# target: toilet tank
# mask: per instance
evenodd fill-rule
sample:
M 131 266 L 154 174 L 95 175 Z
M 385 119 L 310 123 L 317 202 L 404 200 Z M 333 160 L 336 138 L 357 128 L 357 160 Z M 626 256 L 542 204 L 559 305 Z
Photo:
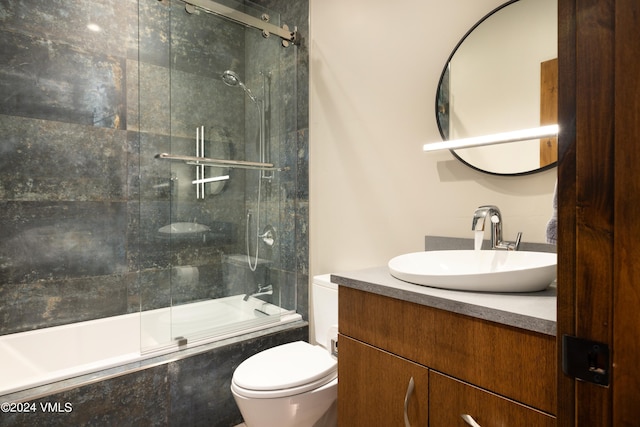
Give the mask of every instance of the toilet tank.
M 313 311 L 311 320 L 314 330 L 315 343 L 328 349 L 328 343 L 331 338 L 330 335 L 337 335 L 338 315 L 338 285 L 330 281 L 330 274 L 314 276 L 312 284 L 312 303 Z

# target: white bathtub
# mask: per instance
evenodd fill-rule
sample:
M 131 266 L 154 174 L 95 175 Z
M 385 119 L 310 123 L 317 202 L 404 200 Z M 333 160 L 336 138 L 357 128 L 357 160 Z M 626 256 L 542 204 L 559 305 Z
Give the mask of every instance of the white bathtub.
M 195 346 L 270 327 L 276 324 L 292 322 L 301 319 L 299 315 L 253 297 L 243 302 L 243 294 L 219 299 L 136 313 L 0 336 L 0 395 L 11 393 L 69 378 L 145 359 Z M 187 345 L 178 347 L 175 337 L 187 337 Z

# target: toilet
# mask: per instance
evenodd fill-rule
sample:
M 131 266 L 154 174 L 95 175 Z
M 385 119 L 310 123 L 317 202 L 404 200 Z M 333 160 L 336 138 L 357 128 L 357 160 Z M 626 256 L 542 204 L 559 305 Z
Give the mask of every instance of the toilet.
M 314 276 L 312 287 L 313 313 L 311 321 L 314 327 L 317 346 L 301 341 L 281 345 L 263 351 L 248 358 L 237 367 L 232 378 L 231 391 L 243 417 L 247 427 L 335 427 L 337 423 L 337 359 L 331 354 L 332 342 L 337 339 L 338 305 L 338 286 L 330 281 L 330 275 Z

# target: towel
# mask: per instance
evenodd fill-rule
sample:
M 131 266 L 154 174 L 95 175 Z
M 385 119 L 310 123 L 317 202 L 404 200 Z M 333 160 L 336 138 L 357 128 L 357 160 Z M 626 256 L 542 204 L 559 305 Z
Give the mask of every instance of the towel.
M 546 239 L 547 243 L 553 244 L 557 244 L 557 179 L 556 181 L 552 205 L 553 209 L 552 217 L 550 219 L 547 224 L 546 231 Z

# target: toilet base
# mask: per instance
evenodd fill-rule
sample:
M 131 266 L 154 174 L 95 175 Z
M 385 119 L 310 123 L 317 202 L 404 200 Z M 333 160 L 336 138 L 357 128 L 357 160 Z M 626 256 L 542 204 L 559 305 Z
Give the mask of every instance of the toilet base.
M 240 395 L 232 388 L 233 395 L 243 417 L 246 427 L 337 427 L 337 378 L 329 383 L 317 389 L 299 395 L 270 399 L 249 399 Z

